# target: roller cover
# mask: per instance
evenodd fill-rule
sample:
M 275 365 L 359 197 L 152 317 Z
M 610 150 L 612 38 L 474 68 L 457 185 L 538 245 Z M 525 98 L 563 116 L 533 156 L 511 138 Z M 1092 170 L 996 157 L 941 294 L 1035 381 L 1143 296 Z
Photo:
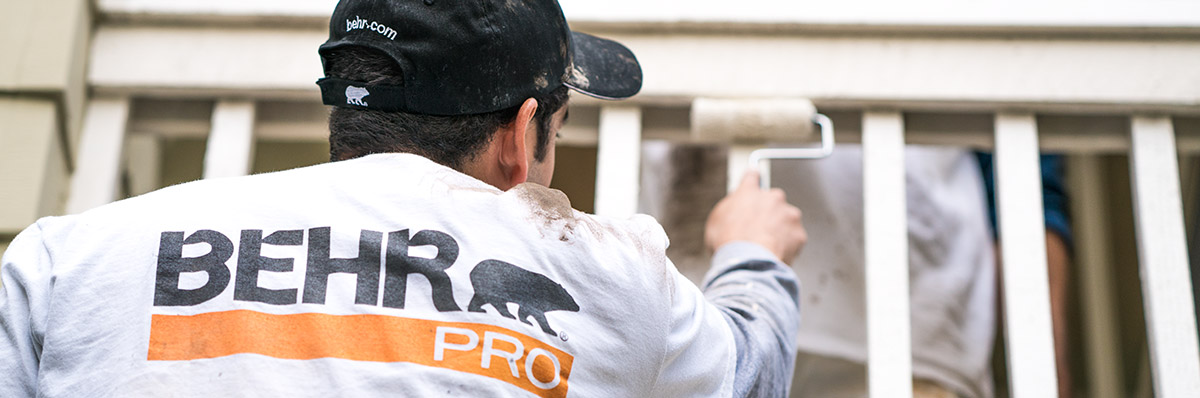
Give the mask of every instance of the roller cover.
M 812 102 L 806 99 L 781 98 L 775 99 L 722 99 L 698 98 L 693 101 L 691 112 L 691 130 L 694 138 L 701 141 L 716 142 L 757 143 L 774 142 L 807 141 L 813 135 L 815 128 L 812 119 L 816 111 Z

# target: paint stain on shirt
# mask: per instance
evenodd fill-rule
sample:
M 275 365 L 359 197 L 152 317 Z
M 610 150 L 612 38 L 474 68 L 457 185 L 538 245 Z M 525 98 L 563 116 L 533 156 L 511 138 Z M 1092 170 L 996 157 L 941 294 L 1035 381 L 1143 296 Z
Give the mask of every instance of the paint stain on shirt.
M 563 192 L 532 183 L 523 183 L 510 190 L 517 195 L 523 201 L 530 205 L 533 222 L 537 223 L 544 236 L 557 236 L 557 239 L 563 242 L 569 242 L 574 236 L 578 224 L 578 220 L 568 198 Z

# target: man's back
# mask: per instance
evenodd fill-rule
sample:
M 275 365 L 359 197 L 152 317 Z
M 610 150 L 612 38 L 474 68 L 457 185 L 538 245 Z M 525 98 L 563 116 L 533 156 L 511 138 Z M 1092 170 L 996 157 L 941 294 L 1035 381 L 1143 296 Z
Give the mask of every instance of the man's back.
M 0 346 L 6 360 L 0 371 L 28 376 L 0 386 L 0 392 L 38 392 L 45 396 L 148 396 L 297 395 L 500 396 L 574 396 L 727 395 L 734 386 L 735 339 L 720 311 L 677 273 L 664 254 L 667 238 L 651 219 L 605 220 L 573 211 L 562 193 L 528 183 L 505 192 L 415 155 L 389 154 L 266 175 L 181 185 L 75 216 L 43 220 L 20 236 L 4 259 L 3 331 L 17 344 Z

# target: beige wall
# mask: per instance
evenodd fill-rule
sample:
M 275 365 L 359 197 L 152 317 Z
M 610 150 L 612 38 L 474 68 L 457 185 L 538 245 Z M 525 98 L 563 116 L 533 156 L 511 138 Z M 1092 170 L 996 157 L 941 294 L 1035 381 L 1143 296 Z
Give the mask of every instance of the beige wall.
M 62 194 L 66 179 L 66 167 L 61 142 L 58 138 L 58 116 L 55 103 L 46 100 L 0 97 L 0 155 L 0 192 L 0 224 L 0 234 L 14 234 L 41 216 L 60 213 Z
M 33 2 L 16 2 L 6 5 L 4 13 L 0 14 L 0 68 L 0 191 L 0 244 L 1 249 L 11 237 L 41 216 L 62 213 L 74 144 L 78 139 L 86 93 L 83 76 L 92 16 L 87 2 L 75 0 L 45 0 Z
M 84 87 L 84 80 L 92 18 L 88 2 L 75 0 L 42 0 L 30 2 L 9 2 L 0 16 L 0 48 L 5 56 L 0 59 L 0 95 L 44 98 L 56 102 L 60 107 L 63 138 L 69 139 L 74 144 L 77 140 L 87 93 Z

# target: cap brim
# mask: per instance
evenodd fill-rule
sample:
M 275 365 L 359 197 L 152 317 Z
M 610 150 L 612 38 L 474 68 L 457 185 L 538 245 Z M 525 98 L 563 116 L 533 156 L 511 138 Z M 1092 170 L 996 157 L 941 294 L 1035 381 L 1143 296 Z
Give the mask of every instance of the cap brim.
M 564 78 L 564 84 L 581 93 L 601 99 L 621 99 L 630 97 L 640 92 L 643 77 L 641 67 L 633 53 L 623 45 L 617 42 L 577 32 L 571 32 L 574 50 L 572 66 Z

